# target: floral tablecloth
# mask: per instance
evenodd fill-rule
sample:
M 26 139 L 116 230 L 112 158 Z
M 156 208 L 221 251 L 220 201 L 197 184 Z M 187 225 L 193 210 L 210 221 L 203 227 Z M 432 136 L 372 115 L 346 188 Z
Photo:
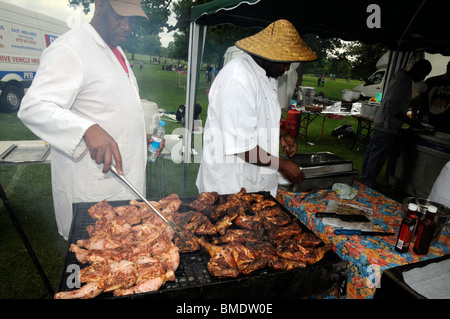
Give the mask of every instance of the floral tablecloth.
M 336 253 L 343 259 L 349 261 L 349 272 L 347 286 L 347 298 L 353 299 L 372 298 L 380 284 L 381 275 L 384 270 L 394 267 L 427 259 L 439 257 L 448 254 L 450 250 L 449 227 L 445 226 L 437 243 L 430 247 L 429 253 L 425 256 L 415 254 L 412 250 L 402 254 L 395 251 L 394 247 L 403 214 L 401 204 L 356 181 L 352 186 L 358 192 L 355 198 L 351 200 L 339 199 L 334 191 L 328 190 L 321 190 L 316 193 L 293 193 L 280 186 L 277 195 L 278 200 L 303 223 L 326 243 L 332 243 L 335 247 Z M 315 212 L 325 211 L 330 200 L 334 200 L 372 209 L 372 215 L 373 231 L 380 231 L 393 232 L 397 235 L 372 237 L 367 236 L 347 235 L 334 235 L 335 227 L 324 224 L 321 218 L 315 218 Z

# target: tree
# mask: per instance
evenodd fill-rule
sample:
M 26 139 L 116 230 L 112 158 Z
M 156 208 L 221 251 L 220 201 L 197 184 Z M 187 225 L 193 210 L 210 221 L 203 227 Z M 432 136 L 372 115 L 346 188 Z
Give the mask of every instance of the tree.
M 142 37 L 142 41 L 139 42 L 138 53 L 144 54 L 152 56 L 159 56 L 161 51 L 161 43 L 159 37 L 154 35 L 146 35 Z
M 134 30 L 132 36 L 122 48 L 132 53 L 132 59 L 134 59 L 134 54 L 139 47 L 139 43 L 143 40 L 146 35 L 158 36 L 158 34 L 162 32 L 164 27 L 168 28 L 168 20 L 170 13 L 170 6 L 173 0 L 142 0 L 142 8 L 150 20 L 143 19 L 139 19 Z M 96 1 L 94 0 L 68 0 L 69 5 L 83 7 L 83 11 L 86 13 L 90 13 L 90 5 Z
M 376 62 L 380 59 L 382 55 L 388 51 L 386 47 L 379 44 L 375 44 L 369 45 L 359 42 L 354 42 L 349 45 L 346 51 L 348 56 L 352 57 L 351 67 L 351 76 L 354 78 L 360 78 L 365 79 L 373 73 L 376 69 Z

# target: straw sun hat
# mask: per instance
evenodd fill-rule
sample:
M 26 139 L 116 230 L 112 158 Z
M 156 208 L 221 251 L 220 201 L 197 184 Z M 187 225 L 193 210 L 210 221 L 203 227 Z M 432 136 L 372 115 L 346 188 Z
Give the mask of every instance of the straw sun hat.
M 142 10 L 141 5 L 141 0 L 109 0 L 110 3 L 113 8 L 118 15 L 127 17 L 130 16 L 140 16 L 145 17 L 148 21 L 148 18 L 144 11 Z
M 251 54 L 273 62 L 286 62 L 284 63 L 311 61 L 317 59 L 317 56 L 301 38 L 296 29 L 289 21 L 282 19 L 274 22 L 258 33 L 252 36 L 240 40 L 235 43 L 237 47 Z

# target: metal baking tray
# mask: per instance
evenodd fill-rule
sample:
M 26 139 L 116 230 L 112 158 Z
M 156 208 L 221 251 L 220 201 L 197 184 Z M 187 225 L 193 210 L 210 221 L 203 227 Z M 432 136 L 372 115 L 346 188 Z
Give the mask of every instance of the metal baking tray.
M 353 170 L 353 161 L 345 159 L 334 154 L 329 152 L 319 152 L 317 153 L 313 153 L 297 154 L 291 157 L 287 158 L 300 166 L 305 175 L 305 178 L 312 178 L 332 174 L 352 172 Z
M 175 281 L 166 283 L 157 291 L 127 296 L 125 298 L 137 298 L 168 299 L 182 298 L 193 299 L 199 298 L 206 299 L 229 298 L 300 298 L 325 293 L 337 287 L 345 287 L 348 270 L 348 263 L 340 258 L 334 251 L 328 251 L 323 258 L 317 263 L 304 268 L 295 269 L 288 271 L 277 271 L 267 268 L 262 269 L 246 276 L 240 275 L 235 278 L 225 279 L 212 276 L 208 271 L 207 266 L 210 256 L 203 248 L 198 251 L 180 254 L 180 264 L 175 273 Z M 81 268 L 88 266 L 79 263 L 74 254 L 69 249 L 70 245 L 80 239 L 90 238 L 85 227 L 95 222 L 88 213 L 88 209 L 96 203 L 73 203 L 74 215 L 66 251 L 63 262 L 57 291 L 65 291 L 74 290 L 67 285 L 73 272 L 68 270 L 70 265 L 77 265 Z M 312 232 L 283 206 L 279 204 L 282 210 L 297 220 L 304 232 Z M 112 201 L 108 204 L 114 207 L 128 205 L 130 201 Z M 96 298 L 123 298 L 125 297 L 115 297 L 110 293 L 102 293 Z M 184 204 L 196 199 L 197 198 L 181 198 Z M 276 200 L 268 193 L 264 192 L 265 198 Z M 183 204 L 178 211 L 184 211 Z
M 351 186 L 354 182 L 354 178 L 359 175 L 358 170 L 353 170 L 349 172 L 339 173 L 330 173 L 326 175 L 311 177 L 305 177 L 304 181 L 300 184 L 290 185 L 285 186 L 288 191 L 297 193 L 309 191 L 313 190 L 330 189 L 334 183 L 341 183 L 346 184 Z
M 43 162 L 46 159 L 50 151 L 50 145 L 20 145 L 12 144 L 7 150 L 0 155 L 0 161 L 4 162 L 13 163 Z

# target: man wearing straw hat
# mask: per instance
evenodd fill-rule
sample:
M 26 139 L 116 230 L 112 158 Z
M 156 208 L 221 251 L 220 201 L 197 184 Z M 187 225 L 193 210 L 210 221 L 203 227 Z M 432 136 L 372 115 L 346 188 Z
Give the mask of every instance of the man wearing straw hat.
M 301 38 L 293 25 L 288 20 L 277 20 L 260 32 L 236 42 L 236 46 L 244 51 L 242 55 L 232 60 L 221 70 L 210 89 L 208 112 L 205 127 L 202 159 L 196 184 L 200 192 L 216 191 L 220 194 L 228 194 L 238 192 L 243 186 L 248 192 L 269 191 L 275 197 L 280 174 L 295 185 L 304 181 L 304 175 L 298 165 L 289 160 L 279 157 L 280 142 L 284 152 L 291 156 L 297 152 L 297 143 L 289 134 L 280 128 L 281 109 L 277 97 L 277 79 L 289 69 L 291 63 L 316 60 L 317 56 Z

